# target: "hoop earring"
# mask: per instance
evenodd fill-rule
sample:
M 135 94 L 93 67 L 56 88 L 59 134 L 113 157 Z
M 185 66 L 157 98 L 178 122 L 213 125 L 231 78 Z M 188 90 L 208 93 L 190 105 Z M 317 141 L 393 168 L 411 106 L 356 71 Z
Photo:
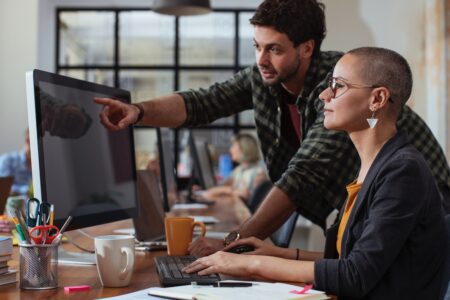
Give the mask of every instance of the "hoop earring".
M 376 125 L 378 121 L 378 118 L 375 118 L 375 114 L 376 110 L 372 109 L 371 108 L 372 113 L 372 117 L 366 119 L 368 123 L 370 128 L 373 129 Z

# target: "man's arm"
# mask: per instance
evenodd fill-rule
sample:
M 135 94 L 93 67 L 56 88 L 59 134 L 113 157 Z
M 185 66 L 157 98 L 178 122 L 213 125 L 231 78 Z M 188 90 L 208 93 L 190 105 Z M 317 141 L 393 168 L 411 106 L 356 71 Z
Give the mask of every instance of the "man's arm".
M 249 237 L 254 236 L 261 239 L 265 239 L 280 227 L 289 217 L 295 209 L 296 207 L 293 201 L 289 198 L 287 194 L 277 187 L 273 187 L 253 216 L 250 218 L 240 227 L 239 232 L 242 237 Z
M 161 127 L 175 127 L 179 126 L 185 122 L 187 115 L 185 103 L 182 96 L 177 94 L 172 94 L 170 95 L 164 96 L 134 105 L 127 104 L 117 100 L 106 98 L 95 98 L 95 102 L 104 106 L 104 108 L 100 114 L 100 120 L 104 126 L 111 130 L 119 130 L 127 127 L 135 123 L 138 119 L 141 108 L 143 111 L 143 116 L 139 123 L 142 124 Z
M 247 220 L 238 230 L 242 238 L 243 237 L 249 237 L 253 236 L 264 239 L 274 232 L 277 229 L 285 222 L 295 209 L 295 205 L 283 191 L 277 187 L 273 187 L 254 215 Z M 206 256 L 223 249 L 224 245 L 222 240 L 203 238 L 205 237 L 200 237 L 191 244 L 188 251 L 193 255 L 198 256 Z
M 178 94 L 173 94 L 161 97 L 148 101 L 140 103 L 143 107 L 144 111 L 144 115 L 142 119 L 139 124 L 155 126 L 162 127 L 177 127 L 183 124 L 186 120 L 187 115 L 185 103 L 182 96 Z

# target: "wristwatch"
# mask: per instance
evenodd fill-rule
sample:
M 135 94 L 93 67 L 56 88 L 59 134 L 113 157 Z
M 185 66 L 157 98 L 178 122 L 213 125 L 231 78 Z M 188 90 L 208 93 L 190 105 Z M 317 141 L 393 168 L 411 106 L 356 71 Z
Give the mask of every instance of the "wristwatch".
M 224 246 L 227 246 L 233 242 L 239 240 L 240 238 L 240 233 L 237 231 L 231 231 L 230 233 L 226 235 L 223 241 L 224 242 Z

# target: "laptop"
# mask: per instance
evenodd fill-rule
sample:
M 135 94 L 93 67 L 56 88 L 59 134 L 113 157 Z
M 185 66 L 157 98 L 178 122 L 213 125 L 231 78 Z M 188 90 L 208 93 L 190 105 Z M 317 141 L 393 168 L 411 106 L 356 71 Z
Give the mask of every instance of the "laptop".
M 6 177 L 0 177 L 0 215 L 4 212 L 6 205 L 7 200 L 10 194 L 11 188 L 14 180 L 14 176 L 10 176 Z
M 162 197 L 157 176 L 153 170 L 137 170 L 137 184 L 139 208 L 139 215 L 133 218 L 133 222 L 135 230 L 135 236 L 142 246 L 150 247 L 148 250 L 166 249 L 165 240 L 164 221 L 165 213 L 163 208 Z

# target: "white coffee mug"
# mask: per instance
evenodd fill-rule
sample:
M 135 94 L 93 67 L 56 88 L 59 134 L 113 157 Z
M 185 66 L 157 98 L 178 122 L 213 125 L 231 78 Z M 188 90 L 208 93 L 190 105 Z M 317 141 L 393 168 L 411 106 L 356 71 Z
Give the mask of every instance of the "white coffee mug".
M 135 253 L 135 242 L 133 236 L 119 235 L 108 235 L 102 236 L 95 237 L 95 248 L 97 268 L 102 285 L 106 287 L 121 287 L 128 286 L 134 269 Z

